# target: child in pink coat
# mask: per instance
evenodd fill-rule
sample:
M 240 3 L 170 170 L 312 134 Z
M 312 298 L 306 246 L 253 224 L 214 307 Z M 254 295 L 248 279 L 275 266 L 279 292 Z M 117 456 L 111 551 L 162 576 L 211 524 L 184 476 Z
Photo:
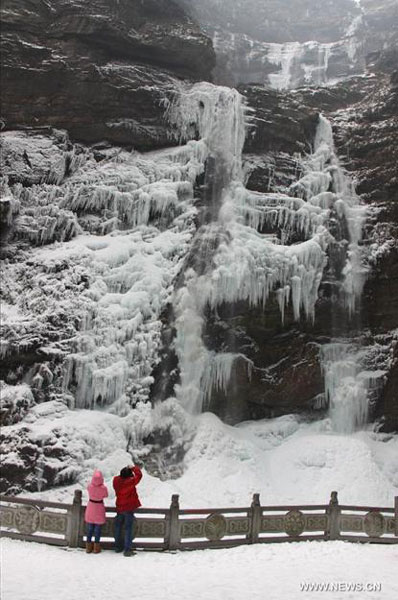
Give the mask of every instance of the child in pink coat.
M 101 471 L 95 470 L 91 482 L 87 487 L 89 498 L 85 512 L 85 521 L 87 525 L 86 548 L 87 553 L 93 552 L 98 554 L 101 550 L 100 544 L 101 527 L 106 521 L 104 501 L 103 501 L 108 495 L 108 489 L 104 484 L 104 480 Z M 94 534 L 94 544 L 91 542 L 93 536 Z

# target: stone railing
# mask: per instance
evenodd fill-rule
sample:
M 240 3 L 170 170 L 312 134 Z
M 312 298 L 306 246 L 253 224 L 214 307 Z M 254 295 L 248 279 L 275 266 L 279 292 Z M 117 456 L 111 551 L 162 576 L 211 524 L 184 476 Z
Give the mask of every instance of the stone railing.
M 181 550 L 235 546 L 244 544 L 318 540 L 345 540 L 349 541 L 398 544 L 398 495 L 395 499 L 394 507 L 379 507 L 339 505 L 336 492 L 332 492 L 329 505 L 261 506 L 259 494 L 254 494 L 251 506 L 242 508 L 180 509 L 178 495 L 173 495 L 168 509 L 141 508 L 136 511 L 137 517 L 134 544 L 137 548 L 157 550 Z M 8 496 L 0 496 L 1 536 L 70 547 L 81 547 L 84 543 L 84 508 L 81 491 L 76 489 L 72 505 Z M 101 543 L 106 548 L 112 548 L 114 508 L 106 507 L 107 519 L 102 531 Z

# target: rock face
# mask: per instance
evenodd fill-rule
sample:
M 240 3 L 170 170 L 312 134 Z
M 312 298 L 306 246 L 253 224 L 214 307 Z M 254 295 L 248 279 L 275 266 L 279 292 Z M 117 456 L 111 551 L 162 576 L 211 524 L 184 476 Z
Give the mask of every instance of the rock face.
M 6 0 L 2 5 L 2 117 L 7 129 L 47 126 L 67 129 L 72 139 L 91 143 L 105 140 L 142 149 L 163 146 L 169 142 L 170 133 L 163 117 L 165 104 L 177 86 L 176 77 L 207 78 L 215 64 L 215 57 L 210 41 L 173 1 L 149 0 L 143 3 L 124 0 L 57 1 L 49 3 L 43 0 L 24 1 Z
M 275 0 L 179 0 L 179 2 L 194 14 L 199 21 L 213 24 L 220 27 L 227 27 L 234 33 L 244 32 L 250 37 L 261 41 L 281 43 L 295 41 L 304 42 L 314 40 L 314 32 L 317 32 L 317 39 L 322 42 L 331 42 L 340 39 L 350 23 L 353 14 L 358 14 L 358 9 L 352 0 L 337 0 L 326 2 L 319 0 L 296 0 L 292 3 Z
M 183 5 L 190 9 L 212 38 L 218 57 L 218 64 L 215 75 L 218 82 L 228 85 L 236 85 L 240 83 L 258 83 L 278 89 L 292 89 L 305 85 L 315 86 L 328 84 L 365 71 L 365 58 L 370 53 L 390 48 L 397 43 L 398 18 L 398 4 L 389 0 L 369 0 L 359 3 L 354 0 L 335 0 L 331 2 L 319 2 L 315 0 L 296 0 L 290 3 L 277 0 L 246 0 L 239 2 L 231 0 L 179 0 Z

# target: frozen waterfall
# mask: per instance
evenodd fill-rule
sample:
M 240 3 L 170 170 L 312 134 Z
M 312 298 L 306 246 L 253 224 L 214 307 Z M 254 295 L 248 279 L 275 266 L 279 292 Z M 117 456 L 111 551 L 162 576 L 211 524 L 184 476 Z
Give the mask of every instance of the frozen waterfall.
M 371 371 L 364 369 L 361 363 L 364 355 L 364 351 L 347 342 L 340 341 L 322 346 L 322 359 L 325 381 L 325 392 L 326 400 L 329 404 L 329 412 L 333 430 L 340 433 L 349 434 L 362 427 L 367 423 L 369 406 L 369 392 L 380 387 L 385 371 Z
M 212 158 L 221 163 L 222 169 L 212 170 L 212 206 L 217 208 L 212 214 L 213 220 L 196 232 L 198 254 L 204 253 L 199 261 L 197 255 L 185 273 L 185 284 L 175 293 L 173 303 L 176 320 L 176 348 L 180 369 L 180 382 L 176 387 L 176 396 L 186 409 L 196 413 L 201 412 L 205 395 L 218 375 L 210 366 L 210 352 L 204 345 L 202 334 L 206 306 L 215 310 L 219 304 L 246 301 L 251 305 L 265 305 L 271 293 L 276 293 L 283 321 L 286 306 L 291 302 L 296 321 L 303 315 L 312 321 L 315 317 L 314 309 L 327 258 L 328 245 L 335 240 L 328 228 L 331 216 L 346 223 L 349 232 L 348 249 L 340 286 L 348 312 L 354 313 L 362 290 L 366 270 L 363 266 L 359 244 L 366 211 L 359 203 L 352 186 L 340 166 L 335 153 L 331 125 L 324 117 L 320 116 L 312 154 L 302 160 L 303 176 L 291 186 L 288 194 L 257 193 L 245 189 L 242 165 L 242 151 L 248 117 L 242 99 L 236 90 L 201 83 L 183 91 L 169 110 L 169 118 L 177 124 L 183 140 L 195 136 L 200 138 L 187 143 L 203 148 L 202 158 L 207 161 Z M 278 226 L 282 231 L 281 238 L 262 233 L 263 226 Z M 298 232 L 305 238 L 303 242 L 292 244 L 289 237 Z M 223 376 L 223 388 L 227 388 L 226 370 Z
M 81 272 L 88 282 L 80 296 L 76 311 L 79 327 L 71 342 L 72 350 L 66 356 L 63 386 L 70 403 L 80 408 L 104 408 L 123 414 L 137 401 L 148 400 L 161 347 L 162 311 L 172 305 L 176 334 L 172 342 L 178 360 L 179 378 L 173 393 L 188 413 L 199 413 L 214 389 L 227 391 L 236 356 L 230 349 L 216 353 L 207 347 L 203 339 L 206 310 L 216 311 L 219 305 L 246 302 L 250 306 L 264 306 L 274 294 L 283 320 L 290 304 L 294 319 L 314 320 L 316 303 L 330 244 L 337 243 L 347 247 L 345 264 L 339 281 L 340 295 L 350 313 L 356 313 L 366 273 L 360 247 L 362 227 L 366 214 L 336 157 L 330 123 L 321 115 L 312 153 L 300 159 L 301 177 L 283 193 L 261 193 L 246 190 L 242 154 L 250 113 L 237 90 L 207 83 L 181 84 L 174 100 L 166 109 L 167 118 L 174 125 L 180 146 L 146 154 L 112 151 L 98 165 L 90 154 L 83 155 L 66 182 L 42 186 L 34 192 L 40 194 L 40 207 L 55 199 L 61 212 L 70 206 L 77 212 L 86 232 L 59 247 L 39 250 L 35 259 L 45 273 L 56 274 L 60 261 L 75 265 L 70 273 L 71 285 L 77 285 Z M 330 228 L 331 217 L 344 224 L 350 239 L 336 239 Z M 194 198 L 194 186 L 199 176 L 204 179 L 201 208 Z M 246 361 L 248 376 L 253 365 Z
M 304 41 L 295 41 L 293 32 L 292 41 L 280 42 L 268 42 L 244 32 L 230 31 L 228 27 L 216 27 L 213 33 L 213 45 L 223 64 L 227 67 L 228 75 L 237 84 L 248 83 L 257 83 L 278 90 L 292 90 L 301 87 L 323 87 L 333 85 L 353 75 L 364 74 L 366 65 L 363 54 L 364 20 L 362 7 L 358 6 L 351 15 L 351 20 L 339 39 L 323 43 L 315 38 Z M 219 72 L 219 80 L 224 82 L 224 72 Z
M 364 67 L 363 61 L 359 55 L 360 41 L 358 33 L 363 21 L 362 7 L 358 6 L 361 12 L 354 16 L 345 33 L 344 38 L 336 42 L 322 43 L 314 40 L 302 43 L 294 42 L 264 44 L 267 61 L 280 69 L 276 72 L 271 72 L 268 76 L 268 84 L 275 89 L 292 89 L 302 86 L 326 86 L 346 77 L 348 72 L 361 72 Z M 336 65 L 331 64 L 334 57 L 340 57 L 337 62 L 344 57 L 347 72 L 343 75 L 340 71 L 341 67 L 336 69 Z
M 363 227 L 367 216 L 367 208 L 359 202 L 353 183 L 347 176 L 341 166 L 334 150 L 333 136 L 330 122 L 321 115 L 315 141 L 316 154 L 323 156 L 328 161 L 331 178 L 331 187 L 335 196 L 334 204 L 335 218 L 340 225 L 340 231 L 346 231 L 346 238 L 343 234 L 334 242 L 343 246 L 345 254 L 345 262 L 337 282 L 337 302 L 343 305 L 350 318 L 360 311 L 360 301 L 368 271 L 365 250 L 361 244 Z M 325 380 L 325 399 L 329 406 L 329 413 L 333 430 L 342 433 L 350 433 L 362 427 L 368 422 L 369 392 L 379 385 L 384 372 L 366 370 L 362 364 L 364 350 L 344 339 L 335 341 L 322 347 L 321 356 Z

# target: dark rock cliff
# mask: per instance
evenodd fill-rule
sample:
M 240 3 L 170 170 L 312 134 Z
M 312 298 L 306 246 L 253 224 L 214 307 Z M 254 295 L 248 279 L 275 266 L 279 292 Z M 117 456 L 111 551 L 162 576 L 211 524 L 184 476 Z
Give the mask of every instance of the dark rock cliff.
M 131 2 L 127 0 L 95 0 L 85 1 L 5 0 L 1 7 L 2 30 L 2 119 L 7 129 L 47 126 L 67 129 L 72 139 L 91 143 L 106 140 L 145 149 L 163 146 L 169 141 L 169 131 L 163 118 L 165 101 L 171 96 L 178 77 L 188 77 L 194 79 L 208 79 L 215 64 L 214 52 L 210 41 L 172 0 L 147 0 L 143 2 Z

